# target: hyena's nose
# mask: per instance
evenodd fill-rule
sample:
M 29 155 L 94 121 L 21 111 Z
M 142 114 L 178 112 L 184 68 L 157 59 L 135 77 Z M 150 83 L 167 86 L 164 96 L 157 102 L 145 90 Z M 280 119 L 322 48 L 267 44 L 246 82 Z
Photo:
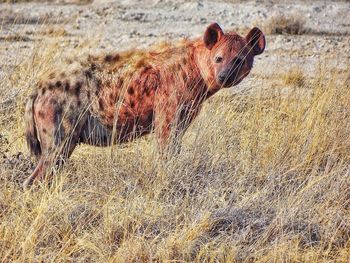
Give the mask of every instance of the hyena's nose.
M 226 74 L 221 73 L 220 75 L 219 73 L 218 79 L 220 83 L 223 83 L 225 80 L 227 76 L 226 75 Z

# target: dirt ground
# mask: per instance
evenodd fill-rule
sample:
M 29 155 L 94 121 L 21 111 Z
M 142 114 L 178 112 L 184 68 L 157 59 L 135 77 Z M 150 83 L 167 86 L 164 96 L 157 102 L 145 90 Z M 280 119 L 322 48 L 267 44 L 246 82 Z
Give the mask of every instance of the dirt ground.
M 1 47 L 1 68 L 15 64 L 12 58 L 17 56 L 18 49 L 24 54 L 28 54 L 38 38 L 48 37 L 35 33 L 43 29 L 45 23 L 54 24 L 57 28 L 66 30 L 62 41 L 78 42 L 81 37 L 86 35 L 100 38 L 99 48 L 103 49 L 124 50 L 130 48 L 145 48 L 150 44 L 166 40 L 170 41 L 186 37 L 200 37 L 207 25 L 216 20 L 225 30 L 236 30 L 245 35 L 250 27 L 257 26 L 263 28 L 273 18 L 281 15 L 295 17 L 307 31 L 307 34 L 293 35 L 268 35 L 267 40 L 267 47 L 266 51 L 256 64 L 256 71 L 264 74 L 278 70 L 282 70 L 288 65 L 294 64 L 312 70 L 320 57 L 343 68 L 350 57 L 349 37 L 350 31 L 350 3 L 341 1 L 229 1 L 182 1 L 152 0 L 140 1 L 130 0 L 126 1 L 96 0 L 91 4 L 81 5 L 65 3 L 36 3 L 0 4 L 0 17 L 2 28 L 0 33 Z M 8 41 L 17 37 L 17 42 Z

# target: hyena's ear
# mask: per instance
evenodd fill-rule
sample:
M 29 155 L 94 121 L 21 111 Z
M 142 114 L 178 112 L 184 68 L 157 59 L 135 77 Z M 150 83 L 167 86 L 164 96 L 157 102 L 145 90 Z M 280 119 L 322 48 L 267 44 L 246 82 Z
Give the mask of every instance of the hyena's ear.
M 220 26 L 216 23 L 212 23 L 212 24 L 208 26 L 205 32 L 203 40 L 206 47 L 210 50 L 212 49 L 215 44 L 216 44 L 224 33 Z
M 265 37 L 263 33 L 259 28 L 255 27 L 254 28 L 250 30 L 246 37 L 246 40 L 254 55 L 258 55 L 262 53 L 263 53 L 266 44 Z

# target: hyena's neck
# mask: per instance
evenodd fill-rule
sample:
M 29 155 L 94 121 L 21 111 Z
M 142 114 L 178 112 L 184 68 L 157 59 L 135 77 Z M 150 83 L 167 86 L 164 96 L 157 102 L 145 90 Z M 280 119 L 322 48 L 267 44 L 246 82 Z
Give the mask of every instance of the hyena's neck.
M 183 52 L 182 59 L 177 61 L 174 65 L 170 66 L 170 72 L 175 72 L 177 76 L 175 82 L 179 82 L 177 84 L 183 86 L 184 92 L 189 96 L 186 96 L 192 100 L 196 100 L 201 103 L 202 102 L 211 96 L 217 91 L 210 88 L 213 82 L 213 78 L 209 73 L 213 71 L 209 67 L 209 50 L 204 47 L 201 40 L 196 40 L 186 45 L 186 52 Z
M 201 40 L 197 40 L 194 44 L 194 60 L 196 64 L 196 66 L 202 78 L 205 83 L 206 89 L 206 94 L 207 94 L 206 98 L 208 98 L 216 93 L 219 89 L 216 84 L 214 73 L 214 71 L 212 67 L 209 58 L 210 60 L 210 50 L 207 49 L 204 45 L 203 41 Z

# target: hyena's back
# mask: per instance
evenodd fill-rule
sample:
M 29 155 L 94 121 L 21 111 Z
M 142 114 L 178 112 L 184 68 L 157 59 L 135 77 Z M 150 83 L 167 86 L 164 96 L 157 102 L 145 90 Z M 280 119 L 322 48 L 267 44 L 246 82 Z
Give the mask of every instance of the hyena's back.
M 51 156 L 54 151 L 61 155 L 69 156 L 77 143 L 82 142 L 95 145 L 103 146 L 110 145 L 113 129 L 116 134 L 116 141 L 123 142 L 151 131 L 153 115 L 154 97 L 158 82 L 158 73 L 152 66 L 143 64 L 132 75 L 118 70 L 115 62 L 119 55 L 107 55 L 103 58 L 93 57 L 83 63 L 76 63 L 75 67 L 68 68 L 64 71 L 58 71 L 50 73 L 44 82 L 39 83 L 38 88 L 27 104 L 25 117 L 27 141 L 32 153 L 39 157 L 43 155 Z

